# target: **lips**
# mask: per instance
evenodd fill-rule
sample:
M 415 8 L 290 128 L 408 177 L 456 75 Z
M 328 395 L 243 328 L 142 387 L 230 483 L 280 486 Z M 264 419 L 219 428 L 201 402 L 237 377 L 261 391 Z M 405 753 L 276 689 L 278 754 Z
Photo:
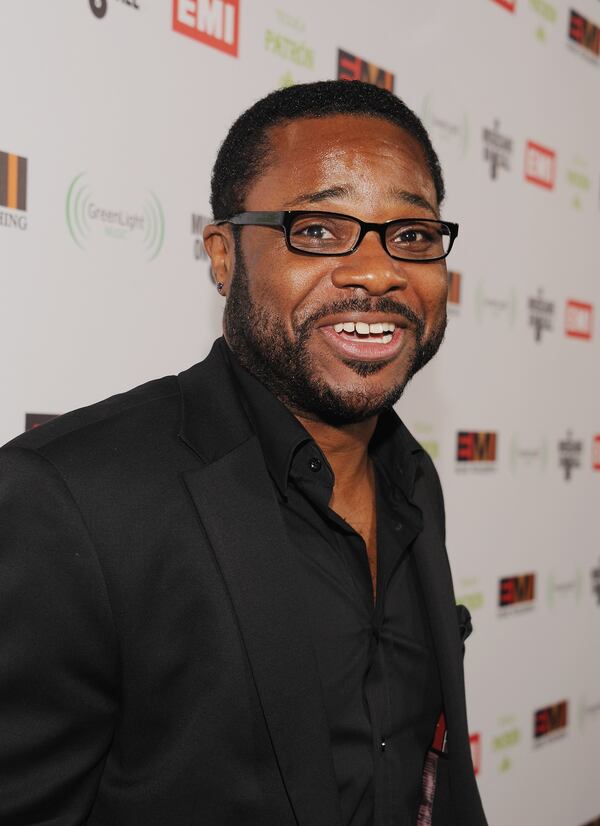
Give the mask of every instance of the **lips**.
M 318 328 L 330 347 L 343 358 L 362 361 L 386 361 L 391 359 L 400 351 L 405 339 L 406 325 L 398 326 L 397 322 L 388 319 L 381 321 L 370 321 L 339 320 Z

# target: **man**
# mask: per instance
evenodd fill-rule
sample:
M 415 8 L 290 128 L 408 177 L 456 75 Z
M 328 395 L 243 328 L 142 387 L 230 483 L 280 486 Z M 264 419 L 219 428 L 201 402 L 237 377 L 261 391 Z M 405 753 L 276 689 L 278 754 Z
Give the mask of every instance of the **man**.
M 462 641 L 468 632 L 468 617 L 456 611 L 445 549 L 443 499 L 434 466 L 391 409 L 410 377 L 434 355 L 444 336 L 447 277 L 445 261 L 458 228 L 438 218 L 444 189 L 438 161 L 420 121 L 392 94 L 358 82 L 323 82 L 281 90 L 258 102 L 235 123 L 219 152 L 211 180 L 214 221 L 204 234 L 217 287 L 225 298 L 224 333 L 206 360 L 175 377 L 166 377 L 59 419 L 10 443 L 1 452 L 0 513 L 0 761 L 0 821 L 4 824 L 157 824 L 289 826 L 485 826 L 470 757 L 462 671 Z

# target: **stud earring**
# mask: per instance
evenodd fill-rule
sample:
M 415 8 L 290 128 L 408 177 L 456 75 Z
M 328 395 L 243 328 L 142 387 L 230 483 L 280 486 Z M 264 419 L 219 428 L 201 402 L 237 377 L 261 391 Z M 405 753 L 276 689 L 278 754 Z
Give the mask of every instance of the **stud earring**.
M 221 292 L 224 286 L 224 283 L 219 281 L 216 285 L 219 292 Z

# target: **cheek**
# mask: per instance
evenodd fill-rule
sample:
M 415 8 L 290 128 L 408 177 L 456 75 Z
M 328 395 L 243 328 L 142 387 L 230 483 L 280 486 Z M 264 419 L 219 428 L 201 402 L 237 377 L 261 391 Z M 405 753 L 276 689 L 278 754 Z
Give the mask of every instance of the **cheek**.
M 426 274 L 420 283 L 417 291 L 423 304 L 424 309 L 427 315 L 436 316 L 445 311 L 448 292 L 448 282 L 447 273 L 445 269 Z
M 252 298 L 261 309 L 265 309 L 279 316 L 286 326 L 292 327 L 292 322 L 304 315 L 319 284 L 323 283 L 322 262 L 295 255 L 288 250 L 283 239 L 277 243 L 268 245 L 254 245 L 248 250 L 244 249 L 244 256 Z

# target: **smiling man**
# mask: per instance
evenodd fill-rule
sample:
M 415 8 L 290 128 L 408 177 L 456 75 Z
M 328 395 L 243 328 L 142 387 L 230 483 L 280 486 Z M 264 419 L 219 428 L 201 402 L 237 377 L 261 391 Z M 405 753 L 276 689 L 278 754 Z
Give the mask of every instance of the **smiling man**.
M 445 261 L 459 228 L 438 215 L 444 191 L 438 160 L 420 120 L 393 95 L 365 83 L 332 81 L 292 87 L 263 98 L 237 120 L 219 151 L 212 178 L 213 222 L 204 233 L 217 287 L 225 299 L 224 335 L 199 365 L 56 420 L 13 441 L 0 452 L 0 717 L 0 821 L 13 823 L 251 826 L 486 826 L 471 763 L 462 671 L 463 644 L 470 627 L 467 611 L 456 608 L 444 542 L 444 507 L 433 464 L 391 409 L 411 377 L 433 357 L 445 335 L 447 276 Z

